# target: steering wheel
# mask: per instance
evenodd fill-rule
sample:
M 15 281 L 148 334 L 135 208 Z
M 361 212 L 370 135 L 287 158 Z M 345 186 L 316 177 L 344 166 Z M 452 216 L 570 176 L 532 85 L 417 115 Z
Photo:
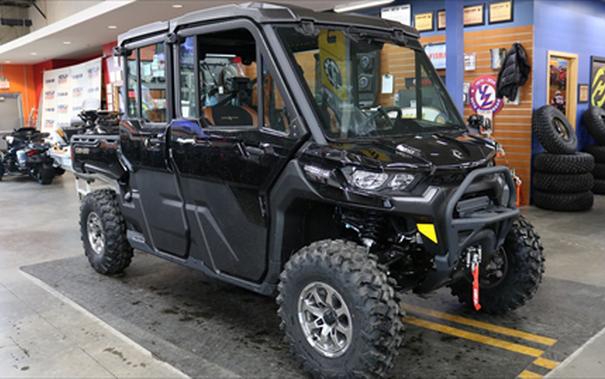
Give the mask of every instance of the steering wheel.
M 375 121 L 378 117 L 383 117 L 388 120 L 391 127 L 395 126 L 394 125 L 393 121 L 389 115 L 392 111 L 397 113 L 395 120 L 402 118 L 402 112 L 401 108 L 393 106 L 383 107 L 379 106 L 376 111 L 376 112 L 367 117 L 360 126 L 359 129 L 363 130 L 371 123 Z M 370 134 L 370 132 L 366 134 Z

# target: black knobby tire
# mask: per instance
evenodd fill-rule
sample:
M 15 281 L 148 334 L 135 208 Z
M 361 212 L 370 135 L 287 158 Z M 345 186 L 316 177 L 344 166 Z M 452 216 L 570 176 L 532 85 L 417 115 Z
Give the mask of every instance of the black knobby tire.
M 502 279 L 495 285 L 488 288 L 482 287 L 479 292 L 481 308 L 481 312 L 492 314 L 503 314 L 522 306 L 533 297 L 541 282 L 544 271 L 544 260 L 543 249 L 540 238 L 534 230 L 532 225 L 521 216 L 514 223 L 502 246 L 508 263 L 508 267 Z M 469 307 L 473 307 L 472 294 L 472 287 L 470 276 L 459 279 L 450 285 L 452 295 L 458 297 L 459 301 Z M 483 267 L 484 263 L 479 266 Z
M 126 235 L 126 224 L 121 213 L 120 206 L 115 192 L 107 189 L 94 191 L 88 194 L 83 198 L 80 209 L 80 219 L 81 239 L 83 243 L 86 255 L 92 267 L 98 272 L 105 275 L 117 274 L 123 271 L 131 262 L 133 254 L 133 250 L 128 241 Z M 104 239 L 104 247 L 101 252 L 96 252 L 92 246 L 88 233 L 89 225 L 89 218 L 91 213 L 94 213 L 100 222 Z
M 584 112 L 583 117 L 583 122 L 589 133 L 600 145 L 605 145 L 605 110 L 599 107 L 591 106 L 588 110 Z
M 40 185 L 47 185 L 51 184 L 55 176 L 55 171 L 53 167 L 51 166 L 46 165 L 42 165 L 38 170 L 36 174 L 36 179 Z
M 545 153 L 540 153 L 535 155 L 533 163 L 533 167 L 536 171 L 557 174 L 579 174 L 588 173 L 592 171 L 594 167 L 594 158 L 588 153 L 579 152 L 579 153 L 564 155 Z
M 601 163 L 597 163 L 594 168 L 592 172 L 595 178 L 600 179 L 605 179 L 605 164 Z
M 595 179 L 594 184 L 592 190 L 593 194 L 597 194 L 601 195 L 605 194 L 605 180 L 603 179 Z
M 533 177 L 533 185 L 535 189 L 552 193 L 564 193 L 588 191 L 592 189 L 594 183 L 594 179 L 592 173 L 578 174 L 553 174 L 536 172 Z
M 376 257 L 368 253 L 366 248 L 352 242 L 341 240 L 322 240 L 303 248 L 293 255 L 286 264 L 280 278 L 277 301 L 279 308 L 278 313 L 281 319 L 281 327 L 292 352 L 299 361 L 305 371 L 315 377 L 329 378 L 360 377 L 386 377 L 393 365 L 403 339 L 403 313 L 396 294 L 386 273 L 377 263 Z M 328 358 L 308 342 L 298 315 L 298 307 L 299 297 L 306 286 L 316 282 L 326 283 L 340 293 L 352 316 L 352 337 L 350 345 L 341 356 Z
M 539 141 L 546 151 L 556 154 L 571 154 L 575 152 L 577 147 L 577 140 L 574 129 L 571 126 L 563 113 L 551 105 L 546 105 L 534 111 L 532 117 L 532 125 L 537 137 Z
M 588 145 L 585 149 L 586 152 L 590 154 L 594 157 L 596 163 L 605 163 L 605 146 L 592 145 Z
M 594 201 L 594 197 L 592 192 L 588 191 L 573 193 L 551 193 L 538 191 L 534 191 L 532 199 L 537 207 L 549 210 L 568 212 L 583 211 L 589 210 L 592 208 Z

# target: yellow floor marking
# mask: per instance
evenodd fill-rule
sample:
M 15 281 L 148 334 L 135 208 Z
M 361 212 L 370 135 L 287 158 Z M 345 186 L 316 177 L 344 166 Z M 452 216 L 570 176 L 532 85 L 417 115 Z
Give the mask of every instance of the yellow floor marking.
M 534 360 L 533 364 L 550 370 L 554 369 L 561 362 L 559 362 L 545 358 L 540 357 L 535 360 Z
M 538 379 L 543 378 L 543 376 L 534 372 L 527 370 L 525 370 L 519 374 L 518 378 L 523 379 Z
M 515 337 L 548 346 L 554 345 L 558 340 L 514 329 L 500 326 L 467 318 L 417 306 L 409 304 L 403 306 L 405 310 L 413 313 L 417 313 L 465 325 L 483 329 L 496 333 L 509 336 Z
M 538 358 L 545 352 L 542 350 L 515 343 L 502 340 L 472 332 L 429 321 L 408 316 L 404 318 L 405 322 L 413 325 L 462 338 L 487 345 L 496 347 L 513 352 Z

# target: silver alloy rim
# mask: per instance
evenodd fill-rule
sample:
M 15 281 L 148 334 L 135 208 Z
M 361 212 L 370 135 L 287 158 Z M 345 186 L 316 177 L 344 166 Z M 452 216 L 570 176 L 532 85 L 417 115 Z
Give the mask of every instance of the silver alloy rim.
M 88 237 L 89 243 L 95 253 L 99 255 L 103 253 L 105 244 L 105 239 L 102 225 L 101 221 L 99 217 L 95 212 L 91 212 L 88 216 L 87 221 L 87 227 Z
M 320 282 L 312 282 L 301 291 L 298 303 L 298 316 L 301 327 L 307 341 L 311 346 L 323 355 L 329 358 L 334 358 L 343 355 L 351 344 L 353 330 L 352 319 L 348 308 L 341 295 L 330 285 Z

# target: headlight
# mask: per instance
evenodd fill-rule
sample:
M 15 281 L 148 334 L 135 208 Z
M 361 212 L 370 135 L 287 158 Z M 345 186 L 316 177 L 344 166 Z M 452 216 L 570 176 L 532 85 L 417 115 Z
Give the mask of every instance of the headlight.
M 8 144 L 12 144 L 14 140 L 14 137 L 12 136 L 6 136 L 5 140 L 6 140 Z
M 406 173 L 400 173 L 394 175 L 390 182 L 389 187 L 393 189 L 398 189 L 403 190 L 406 188 L 414 181 L 415 177 L 414 175 Z
M 355 187 L 364 190 L 377 190 L 383 188 L 394 190 L 405 190 L 410 184 L 414 182 L 415 177 L 413 174 L 403 173 L 392 174 L 371 172 L 362 170 L 357 170 L 346 176 L 349 182 L 349 183 Z
M 389 176 L 385 173 L 377 173 L 360 170 L 356 170 L 350 177 L 350 183 L 356 187 L 362 189 L 369 190 L 373 190 L 377 189 L 383 185 L 387 180 Z

